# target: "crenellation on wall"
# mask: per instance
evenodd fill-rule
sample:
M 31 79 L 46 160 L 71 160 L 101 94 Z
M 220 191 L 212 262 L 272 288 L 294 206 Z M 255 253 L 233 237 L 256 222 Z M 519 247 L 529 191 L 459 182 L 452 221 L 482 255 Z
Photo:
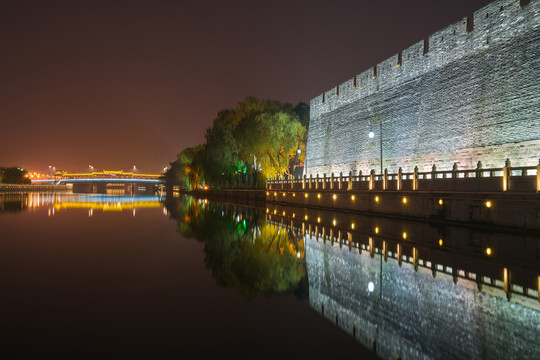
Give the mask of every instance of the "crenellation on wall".
M 396 54 L 378 64 L 377 69 L 378 69 L 377 73 L 377 77 L 379 84 L 391 83 L 392 79 L 396 77 L 399 69 L 397 65 L 398 63 L 398 54 Z
M 439 56 L 446 58 L 450 61 L 457 57 L 467 55 L 467 51 L 472 54 L 485 45 L 485 39 L 490 36 L 495 39 L 504 40 L 513 37 L 515 32 L 524 25 L 522 20 L 526 17 L 537 17 L 540 0 L 533 0 L 523 8 L 519 8 L 519 0 L 499 0 L 489 4 L 483 8 L 478 10 L 474 14 L 474 30 L 467 34 L 467 24 L 468 18 L 464 17 L 458 21 L 428 36 L 429 51 L 424 52 L 424 40 L 421 40 L 402 51 L 402 59 L 404 64 L 412 60 L 417 63 L 424 61 L 421 67 L 425 72 L 442 64 L 437 61 L 426 61 L 426 54 L 431 59 L 435 59 Z M 359 74 L 357 78 L 358 89 L 369 85 L 369 80 L 374 78 L 373 68 L 379 69 L 384 62 L 381 62 Z M 333 107 L 328 103 L 337 99 L 326 99 L 317 104 L 328 108 L 321 109 L 321 113 Z M 434 54 L 437 50 L 442 50 L 444 54 Z M 496 14 L 485 19 L 485 14 Z M 415 69 L 409 68 L 413 73 Z M 383 87 L 387 84 L 379 84 Z M 441 37 L 443 42 L 441 45 Z
M 499 146 L 513 158 L 519 159 L 515 166 L 528 165 L 523 154 L 532 149 L 519 150 L 521 145 L 534 146 L 540 142 L 540 11 L 540 0 L 535 0 L 521 9 L 517 0 L 498 0 L 474 13 L 474 29 L 467 34 L 467 17 L 436 32 L 429 37 L 429 51 L 424 55 L 424 40 L 419 41 L 401 52 L 401 66 L 397 67 L 399 53 L 356 75 L 356 87 L 352 86 L 354 77 L 339 85 L 339 96 L 334 88 L 311 100 L 311 118 L 307 148 L 306 174 L 379 170 L 380 158 L 379 145 L 382 140 L 383 154 L 383 167 L 393 169 L 415 165 L 425 170 L 435 164 L 469 163 L 475 164 L 478 152 L 473 149 L 484 149 Z M 375 127 L 376 137 L 367 141 L 367 133 Z M 493 158 L 484 161 L 499 163 L 501 157 L 493 152 Z M 378 134 L 379 120 L 383 125 L 383 138 Z M 469 154 L 467 158 L 450 158 L 461 153 Z M 378 73 L 374 79 L 374 68 Z

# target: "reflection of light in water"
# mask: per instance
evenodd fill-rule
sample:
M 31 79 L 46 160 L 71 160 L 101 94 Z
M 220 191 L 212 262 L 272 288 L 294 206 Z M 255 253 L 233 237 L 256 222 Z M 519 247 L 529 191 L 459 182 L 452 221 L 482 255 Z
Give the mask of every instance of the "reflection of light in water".
M 89 215 L 88 216 L 89 218 L 93 216 L 93 210 L 91 207 L 89 210 Z
M 134 207 L 132 213 L 133 217 L 137 216 L 136 215 L 136 210 Z
M 166 217 L 168 214 L 168 212 L 166 207 L 163 207 L 163 213 Z

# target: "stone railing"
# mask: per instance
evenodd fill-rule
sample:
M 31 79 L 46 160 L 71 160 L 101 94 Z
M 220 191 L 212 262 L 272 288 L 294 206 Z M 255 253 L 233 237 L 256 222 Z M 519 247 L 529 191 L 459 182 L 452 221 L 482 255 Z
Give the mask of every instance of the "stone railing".
M 540 161 L 538 166 L 512 167 L 508 158 L 503 168 L 483 168 L 479 161 L 476 169 L 459 170 L 456 163 L 451 170 L 438 171 L 434 165 L 431 172 L 419 172 L 416 166 L 413 172 L 405 173 L 400 167 L 397 173 L 389 174 L 386 168 L 384 174 L 375 174 L 374 169 L 367 175 L 350 172 L 346 176 L 342 173 L 336 176 L 333 172 L 330 176 L 326 174 L 300 178 L 275 178 L 267 180 L 266 186 L 267 190 L 353 190 L 425 191 L 448 192 L 526 192 L 531 193 L 540 192 Z

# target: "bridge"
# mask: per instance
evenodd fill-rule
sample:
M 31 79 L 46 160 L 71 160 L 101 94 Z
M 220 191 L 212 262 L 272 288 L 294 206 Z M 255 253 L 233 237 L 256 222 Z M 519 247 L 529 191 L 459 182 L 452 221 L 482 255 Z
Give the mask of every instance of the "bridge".
M 126 172 L 122 170 L 104 170 L 100 172 L 80 173 L 71 173 L 59 170 L 54 173 L 54 179 L 38 180 L 32 180 L 32 184 L 43 184 L 66 185 L 73 188 L 73 192 L 87 192 L 94 193 L 99 192 L 116 193 L 114 194 L 126 193 L 131 194 L 140 192 L 145 193 L 151 192 L 157 188 L 161 191 L 161 187 L 165 182 L 161 174 L 139 174 L 132 172 Z

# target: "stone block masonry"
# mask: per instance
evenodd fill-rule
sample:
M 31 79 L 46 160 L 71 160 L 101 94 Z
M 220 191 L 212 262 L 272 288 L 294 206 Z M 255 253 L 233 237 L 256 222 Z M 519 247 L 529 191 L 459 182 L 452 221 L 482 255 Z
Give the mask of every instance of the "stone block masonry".
M 368 173 L 372 169 L 380 170 L 380 145 L 382 140 L 383 167 L 394 173 L 400 167 L 406 172 L 411 172 L 416 165 L 420 171 L 429 171 L 434 164 L 440 170 L 451 169 L 455 162 L 459 167 L 473 169 L 480 159 L 485 167 L 497 167 L 510 157 L 514 166 L 537 166 L 540 155 L 540 0 L 532 0 L 528 3 L 512 0 L 498 0 L 475 12 L 472 19 L 464 18 L 311 100 L 311 111 L 305 170 L 306 175 L 358 172 Z M 376 134 L 371 140 L 367 135 L 371 130 Z

